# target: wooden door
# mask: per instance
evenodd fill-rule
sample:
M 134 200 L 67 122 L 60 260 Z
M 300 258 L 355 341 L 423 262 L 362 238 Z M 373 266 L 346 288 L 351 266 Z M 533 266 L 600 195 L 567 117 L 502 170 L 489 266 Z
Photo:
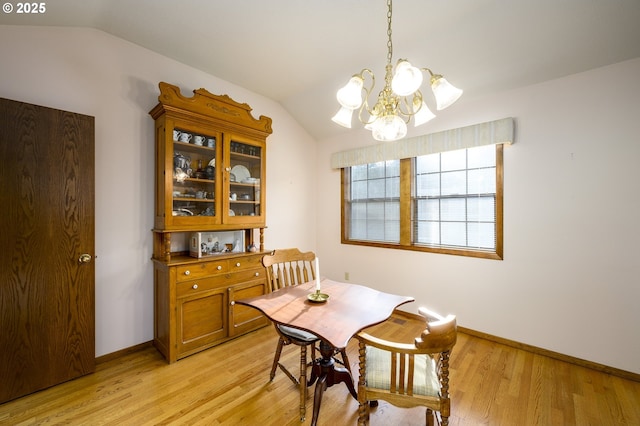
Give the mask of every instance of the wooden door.
M 94 117 L 87 116 L 23 103 L 0 98 L 0 403 L 93 372 L 95 368 L 94 225 Z

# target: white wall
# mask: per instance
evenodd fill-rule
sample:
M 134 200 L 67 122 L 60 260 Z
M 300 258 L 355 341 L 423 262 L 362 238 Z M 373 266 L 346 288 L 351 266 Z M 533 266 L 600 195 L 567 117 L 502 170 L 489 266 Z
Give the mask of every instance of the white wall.
M 273 119 L 273 134 L 267 139 L 267 230 L 264 237 L 267 248 L 294 246 L 312 250 L 315 246 L 315 198 L 308 196 L 307 188 L 316 186 L 315 175 L 306 171 L 315 169 L 315 143 L 279 104 L 234 85 L 97 30 L 76 28 L 0 26 L 0 97 L 91 115 L 95 116 L 96 132 L 96 326 L 96 357 L 151 340 L 153 336 L 153 282 L 151 258 L 152 253 L 154 149 L 153 119 L 147 113 L 157 104 L 159 80 L 180 86 L 185 96 L 191 96 L 193 90 L 202 87 L 215 94 L 227 94 L 234 99 L 252 106 L 254 116 L 266 115 Z
M 323 273 L 338 280 L 350 271 L 351 281 L 398 293 L 413 295 L 417 301 L 410 310 L 422 305 L 457 314 L 463 326 L 640 374 L 640 314 L 636 306 L 640 297 L 640 264 L 638 257 L 640 202 L 640 119 L 640 59 L 465 103 L 461 101 L 420 130 L 427 133 L 509 116 L 516 118 L 516 144 L 505 149 L 505 259 L 501 261 L 340 245 L 340 174 L 328 167 L 331 152 L 373 142 L 367 132 L 352 131 L 342 137 L 318 142 L 318 149 L 303 129 L 275 102 L 227 82 L 101 32 L 91 29 L 0 26 L 0 97 L 96 116 L 96 352 L 98 356 L 153 339 L 151 232 L 153 222 L 153 122 L 148 112 L 157 102 L 159 80 L 179 85 L 186 96 L 199 87 L 251 104 L 254 115 L 272 116 L 274 133 L 268 139 L 266 246 L 270 248 L 295 246 L 316 250 L 323 263 Z
M 318 147 L 318 254 L 324 261 L 324 274 L 343 280 L 345 272 L 350 272 L 351 282 L 362 283 L 387 291 L 413 295 L 417 302 L 404 308 L 415 312 L 418 306 L 429 306 L 443 313 L 456 313 L 461 326 L 640 374 L 640 221 L 640 58 L 611 66 L 453 106 L 425 127 L 424 134 L 505 117 L 514 117 L 516 121 L 516 144 L 505 148 L 504 261 L 385 249 L 340 245 L 340 173 L 329 168 L 329 154 L 352 147 L 373 144 L 368 132 L 352 132 L 345 136 L 319 142 Z

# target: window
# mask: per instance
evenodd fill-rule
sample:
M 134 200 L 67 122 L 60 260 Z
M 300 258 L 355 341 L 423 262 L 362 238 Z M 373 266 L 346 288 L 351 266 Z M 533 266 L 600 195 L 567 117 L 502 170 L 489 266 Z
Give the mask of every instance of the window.
M 496 144 L 426 155 L 400 160 L 391 160 L 343 168 L 343 204 L 342 243 L 358 244 L 498 259 L 502 259 L 502 144 Z
M 400 160 L 393 160 L 355 166 L 351 167 L 351 190 L 350 194 L 351 204 L 349 222 L 350 238 L 356 240 L 399 243 L 400 215 L 400 178 L 399 174 L 400 166 Z

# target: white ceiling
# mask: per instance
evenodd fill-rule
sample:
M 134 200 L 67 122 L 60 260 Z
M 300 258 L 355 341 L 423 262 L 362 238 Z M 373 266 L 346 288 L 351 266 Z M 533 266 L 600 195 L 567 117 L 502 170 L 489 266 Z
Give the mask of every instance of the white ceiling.
M 347 131 L 329 120 L 338 108 L 334 93 L 353 74 L 370 67 L 382 82 L 386 55 L 386 2 L 381 0 L 51 0 L 46 3 L 46 13 L 25 15 L 0 13 L 0 24 L 93 27 L 167 56 L 280 102 L 314 138 L 320 139 Z M 396 0 L 393 6 L 393 59 L 406 58 L 419 67 L 429 67 L 466 92 L 460 102 L 485 94 L 528 85 L 634 58 L 640 57 L 640 0 Z

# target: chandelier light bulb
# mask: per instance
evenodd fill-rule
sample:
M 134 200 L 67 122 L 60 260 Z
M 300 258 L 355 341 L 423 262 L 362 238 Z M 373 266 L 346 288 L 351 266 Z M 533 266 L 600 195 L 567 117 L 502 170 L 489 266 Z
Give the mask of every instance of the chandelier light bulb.
M 345 86 L 338 90 L 337 95 L 337 99 L 341 106 L 353 110 L 359 108 L 362 104 L 362 90 L 364 81 L 361 77 L 357 76 L 353 76 Z
M 435 114 L 433 114 L 424 101 L 416 97 L 413 102 L 414 122 L 414 127 L 417 127 L 421 125 L 426 123 L 434 118 L 435 118 Z
M 347 108 L 343 106 L 332 118 L 332 121 L 346 128 L 351 128 L 352 117 L 354 109 Z
M 407 126 L 403 119 L 397 115 L 386 115 L 378 118 L 372 125 L 372 135 L 375 140 L 386 142 L 387 141 L 394 141 L 403 138 L 407 132 Z
M 408 96 L 414 93 L 422 85 L 423 77 L 421 70 L 413 66 L 406 60 L 400 60 L 396 66 L 391 85 L 393 92 L 400 96 Z
M 431 85 L 435 98 L 436 98 L 437 110 L 442 110 L 453 104 L 453 103 L 459 99 L 463 92 L 462 90 L 455 87 L 448 82 L 445 78 L 440 75 L 435 75 L 431 77 Z

